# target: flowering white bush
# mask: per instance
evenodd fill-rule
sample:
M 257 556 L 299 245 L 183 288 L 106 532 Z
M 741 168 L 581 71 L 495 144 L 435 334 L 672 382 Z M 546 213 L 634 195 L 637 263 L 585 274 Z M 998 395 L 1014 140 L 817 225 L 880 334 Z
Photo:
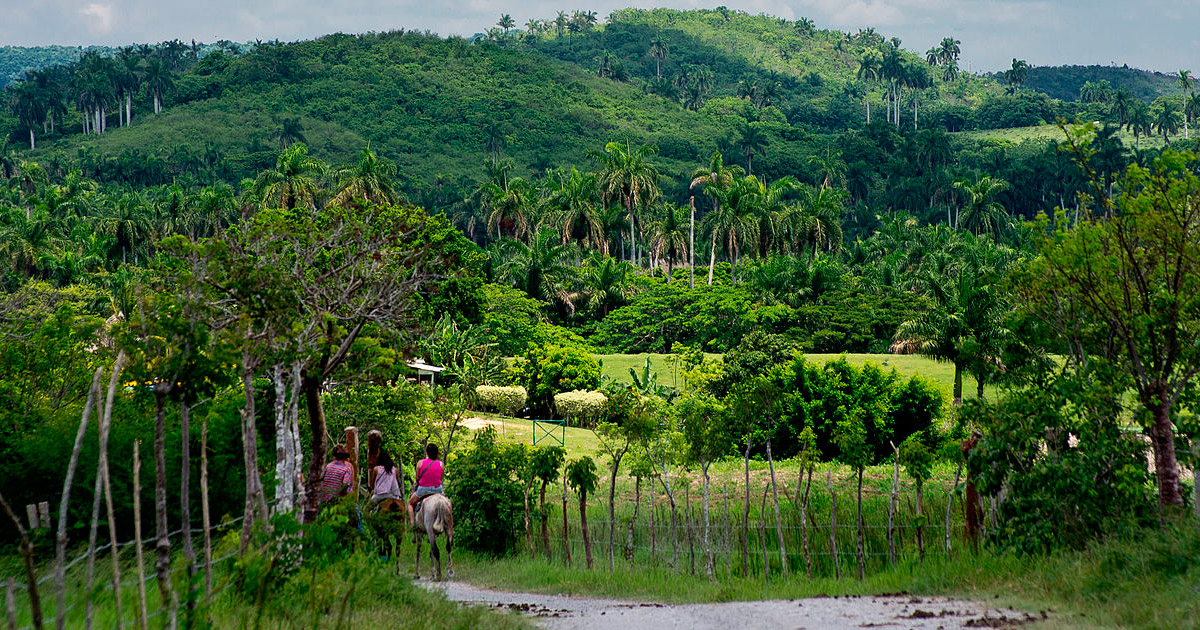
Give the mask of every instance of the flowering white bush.
M 475 388 L 481 406 L 503 414 L 512 415 L 524 408 L 528 397 L 527 390 L 521 386 L 496 386 L 482 385 Z
M 559 414 L 565 418 L 574 420 L 580 423 L 589 423 L 601 413 L 607 400 L 606 396 L 602 392 L 582 390 L 576 390 L 568 392 L 560 393 L 554 396 L 555 408 Z

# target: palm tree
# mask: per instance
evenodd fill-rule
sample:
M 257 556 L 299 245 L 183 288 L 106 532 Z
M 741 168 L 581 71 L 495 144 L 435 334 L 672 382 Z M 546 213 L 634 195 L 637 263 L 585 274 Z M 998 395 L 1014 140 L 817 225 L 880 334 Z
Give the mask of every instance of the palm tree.
M 1180 117 L 1172 102 L 1164 99 L 1161 103 L 1154 121 L 1154 125 L 1162 135 L 1165 142 L 1169 144 L 1169 135 L 1178 133 L 1180 125 Z
M 514 165 L 510 159 L 498 162 L 492 161 L 489 166 L 489 181 L 485 181 L 477 188 L 476 195 L 486 216 L 487 230 L 497 237 L 507 234 L 516 239 L 533 236 L 533 216 L 534 192 L 530 183 L 521 177 L 509 177 L 509 172 Z
M 213 186 L 205 187 L 189 199 L 189 207 L 192 218 L 191 227 L 193 232 L 189 235 L 193 238 L 212 237 L 236 220 L 236 206 L 232 188 L 225 184 L 219 183 Z
M 818 169 L 816 174 L 821 188 L 828 188 L 845 183 L 846 171 L 847 167 L 841 156 L 841 152 L 827 146 L 822 153 L 810 157 L 808 161 Z
M 1184 116 L 1185 130 L 1185 140 L 1187 137 L 1187 122 L 1195 122 L 1200 119 L 1200 93 L 1192 93 L 1185 97 L 1183 112 Z
M 380 158 L 367 146 L 361 151 L 359 161 L 355 164 L 337 169 L 334 174 L 338 191 L 328 203 L 332 205 L 345 205 L 355 198 L 360 198 L 377 204 L 390 204 L 399 201 L 399 196 L 394 189 L 392 183 L 396 175 L 396 168 L 390 161 Z
M 759 187 L 759 180 L 752 175 L 741 177 L 735 177 L 728 186 L 713 189 L 714 193 L 719 201 L 714 210 L 705 216 L 701 224 L 702 231 L 709 234 L 712 247 L 712 256 L 710 260 L 710 271 L 715 257 L 716 242 L 721 241 L 731 264 L 731 281 L 733 280 L 742 244 L 758 242 L 759 233 L 759 214 L 757 210 Z
M 869 126 L 870 122 L 870 92 L 871 82 L 880 78 L 881 63 L 881 59 L 878 52 L 873 49 L 866 51 L 860 60 L 860 64 L 857 74 L 857 78 L 865 83 L 865 91 L 864 100 L 866 111 L 866 121 Z
M 669 202 L 663 205 L 663 217 L 653 221 L 648 225 L 651 255 L 657 259 L 665 260 L 667 281 L 669 285 L 671 280 L 674 263 L 683 254 L 688 252 L 689 234 L 689 227 L 686 211 Z
M 1184 93 L 1184 113 L 1183 120 L 1185 140 L 1189 139 L 1188 132 L 1188 127 L 1189 117 L 1187 113 L 1187 109 L 1189 98 L 1193 93 L 1192 79 L 1190 70 L 1178 70 L 1178 77 L 1179 83 L 1183 89 Z
M 318 181 L 328 169 L 325 163 L 309 155 L 306 144 L 296 143 L 286 148 L 278 157 L 275 168 L 264 170 L 254 181 L 252 187 L 252 195 L 255 201 L 269 207 L 288 209 L 301 208 L 315 208 L 321 191 Z
M 1154 121 L 1149 106 L 1141 102 L 1137 102 L 1130 111 L 1126 125 L 1131 132 L 1135 135 L 1135 148 L 1140 150 L 1140 137 L 1143 135 L 1151 135 Z
M 660 37 L 656 37 L 650 41 L 649 56 L 655 60 L 656 68 L 656 78 L 661 80 L 662 76 L 661 69 L 661 61 L 665 60 L 669 53 L 668 44 Z
M 951 37 L 945 37 L 941 42 L 939 48 L 939 57 L 942 64 L 948 66 L 952 64 L 956 66 L 961 52 L 961 41 Z
M 1008 93 L 1015 93 L 1018 87 L 1023 84 L 1028 75 L 1030 68 L 1029 64 L 1024 60 L 1019 60 L 1013 57 L 1011 68 L 1003 72 L 1004 81 L 1008 87 Z
M 43 98 L 34 84 L 27 82 L 20 82 L 8 88 L 10 105 L 22 126 L 28 130 L 30 147 L 31 151 L 36 148 L 35 130 L 45 118 L 45 107 Z
M 124 118 L 121 122 L 122 126 L 128 126 L 132 124 L 132 107 L 133 95 L 141 85 L 142 75 L 143 58 L 135 53 L 133 47 L 125 47 L 117 55 L 117 68 L 116 83 L 124 100 Z
M 745 174 L 739 166 L 725 167 L 723 161 L 723 157 L 718 149 L 712 155 L 707 165 L 697 168 L 693 173 L 689 189 L 694 189 L 698 187 L 713 201 L 713 213 L 719 211 L 720 199 L 719 190 L 732 184 L 733 179 Z M 715 262 L 716 241 L 714 236 L 711 248 L 708 281 L 708 285 L 712 285 Z
M 147 252 L 147 245 L 154 230 L 146 209 L 146 200 L 138 193 L 128 192 L 118 199 L 111 215 L 102 220 L 102 230 L 113 238 L 115 250 L 120 253 L 122 263 L 128 262 L 128 257 L 132 255 L 136 264 L 139 255 Z
M 285 149 L 290 145 L 296 143 L 307 143 L 304 133 L 303 125 L 298 117 L 284 117 L 281 122 L 281 130 L 275 135 L 279 141 L 281 150 Z
M 567 29 L 569 22 L 566 12 L 562 11 L 558 11 L 553 22 L 556 32 L 557 37 L 561 39 Z
M 925 52 L 925 59 L 934 76 L 936 76 L 936 68 L 940 65 L 941 59 L 941 52 L 939 47 L 932 47 Z
M 634 260 L 635 264 L 640 264 L 634 226 L 638 223 L 637 213 L 647 205 L 655 202 L 660 194 L 659 172 L 649 159 L 657 150 L 651 146 L 641 146 L 633 150 L 628 143 L 609 142 L 602 152 L 592 152 L 592 156 L 599 161 L 601 168 L 597 181 L 602 200 L 607 206 L 616 200 L 624 205 L 629 216 L 630 241 L 631 251 L 628 259 Z
M 574 313 L 574 305 L 569 290 L 574 280 L 575 272 L 574 264 L 576 255 L 573 246 L 560 244 L 554 230 L 546 228 L 534 233 L 528 245 L 517 240 L 507 239 L 499 243 L 497 249 L 501 257 L 497 270 L 500 279 L 523 291 L 532 298 L 552 303 L 559 303 L 570 313 Z
M 899 127 L 899 95 L 905 71 L 905 61 L 898 48 L 894 47 L 886 47 L 879 65 L 879 77 L 887 84 L 888 104 L 888 120 Z
M 585 301 L 588 309 L 602 318 L 607 316 L 611 311 L 625 304 L 634 293 L 634 285 L 632 279 L 634 267 L 626 261 L 619 261 L 609 256 L 595 253 L 580 269 L 579 281 L 583 288 L 575 297 L 576 301 L 581 300 Z
M 598 209 L 599 205 L 598 192 L 595 174 L 581 172 L 573 166 L 568 171 L 559 169 L 551 174 L 549 193 L 543 203 L 548 211 L 546 215 L 559 230 L 563 245 L 572 240 L 582 241 L 606 256 L 609 251 L 609 244 Z
M 1126 125 L 1129 117 L 1136 104 L 1136 98 L 1132 92 L 1127 88 L 1122 86 L 1116 90 L 1113 100 L 1113 112 L 1118 118 L 1118 126 L 1122 127 Z
M 170 67 L 166 64 L 161 56 L 153 56 L 147 59 L 143 76 L 143 82 L 151 92 L 153 98 L 154 114 L 160 113 L 162 109 L 162 97 L 174 84 L 174 78 L 171 73 Z
M 752 165 L 752 159 L 755 154 L 763 154 L 768 144 L 767 138 L 758 125 L 754 123 L 743 123 L 739 130 L 739 137 L 737 144 L 747 161 L 747 174 L 753 174 Z
M 507 40 L 510 30 L 516 26 L 516 23 L 510 14 L 502 14 L 500 19 L 497 24 L 503 31 L 503 35 Z
M 956 216 L 955 227 L 961 227 L 977 235 L 984 233 L 996 234 L 1000 232 L 1008 218 L 1007 210 L 995 199 L 997 195 L 1009 187 L 1006 181 L 988 176 L 983 176 L 972 182 L 961 180 L 955 182 L 954 188 L 962 193 L 964 197 L 963 205 L 958 216 Z

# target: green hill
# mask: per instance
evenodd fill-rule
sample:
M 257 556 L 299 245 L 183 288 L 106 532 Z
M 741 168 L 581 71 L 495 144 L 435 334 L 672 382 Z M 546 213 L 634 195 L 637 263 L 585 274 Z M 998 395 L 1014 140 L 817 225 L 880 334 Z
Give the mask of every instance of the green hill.
M 1052 66 L 1031 68 L 1024 86 L 1055 98 L 1067 101 L 1077 101 L 1080 96 L 1080 90 L 1086 82 L 1107 81 L 1114 89 L 1123 87 L 1129 89 L 1137 97 L 1147 102 L 1152 101 L 1161 96 L 1174 96 L 1182 93 L 1176 75 L 1124 67 L 1091 65 L 1087 66 L 1071 65 L 1069 66 Z
M 85 47 L 52 45 L 35 47 L 0 46 L 0 89 L 21 77 L 24 72 L 57 65 L 64 65 L 77 61 L 85 52 L 93 52 L 103 55 L 113 55 L 117 49 L 104 46 L 89 46 Z

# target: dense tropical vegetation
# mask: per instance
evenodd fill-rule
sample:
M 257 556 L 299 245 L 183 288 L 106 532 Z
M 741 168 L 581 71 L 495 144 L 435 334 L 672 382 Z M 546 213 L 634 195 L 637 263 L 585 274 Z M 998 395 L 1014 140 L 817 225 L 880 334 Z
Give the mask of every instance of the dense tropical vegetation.
M 126 480 L 138 439 L 153 436 L 158 581 L 164 603 L 173 597 L 168 523 L 191 522 L 196 500 L 246 519 L 236 546 L 246 555 L 273 510 L 316 520 L 316 486 L 339 420 L 373 430 L 405 461 L 432 440 L 472 482 L 447 487 L 464 505 L 461 539 L 483 553 L 507 553 L 545 510 L 547 485 L 575 488 L 590 568 L 586 497 L 606 491 L 611 524 L 618 482 L 626 472 L 676 503 L 678 470 L 699 467 L 707 516 L 711 464 L 767 462 L 774 491 L 777 460 L 839 462 L 857 482 L 860 576 L 864 473 L 887 460 L 901 463 L 920 489 L 935 461 L 966 468 L 969 488 L 994 502 L 988 545 L 1021 553 L 1085 547 L 1115 532 L 1175 521 L 1192 499 L 1180 470 L 1196 467 L 1196 251 L 1200 189 L 1194 134 L 1200 103 L 1187 70 L 1176 77 L 1180 92 L 1149 102 L 1101 80 L 1083 84 L 1077 103 L 1030 92 L 1033 69 L 1019 58 L 996 81 L 958 68 L 962 42 L 948 36 L 920 57 L 868 28 L 853 34 L 818 30 L 812 23 L 717 11 L 618 10 L 604 22 L 587 10 L 517 25 L 505 14 L 491 31 L 469 40 L 409 32 L 334 36 L 295 44 L 138 46 L 28 73 L 6 89 L 12 116 L 0 120 L 9 142 L 0 157 L 0 475 L 28 481 L 3 493 L 16 506 L 62 489 L 62 464 L 81 458 L 63 439 L 92 408 L 108 369 L 113 433 L 82 459 Z M 501 415 L 557 416 L 593 430 L 602 458 L 515 447 L 492 434 L 459 431 L 466 412 L 488 406 Z M 921 354 L 953 368 L 949 387 L 872 365 L 809 361 L 805 353 Z M 596 353 L 667 353 L 679 378 L 660 383 L 648 362 L 626 382 L 604 378 Z M 1010 143 L 957 133 L 1062 120 L 1059 139 Z M 444 366 L 437 389 L 413 386 L 405 360 L 417 356 Z M 131 488 L 116 485 L 113 519 L 128 525 Z M 188 477 L 212 469 L 216 491 L 199 499 Z M 87 506 L 70 505 L 71 522 L 89 523 Z M 541 484 L 540 510 L 531 508 L 531 489 Z

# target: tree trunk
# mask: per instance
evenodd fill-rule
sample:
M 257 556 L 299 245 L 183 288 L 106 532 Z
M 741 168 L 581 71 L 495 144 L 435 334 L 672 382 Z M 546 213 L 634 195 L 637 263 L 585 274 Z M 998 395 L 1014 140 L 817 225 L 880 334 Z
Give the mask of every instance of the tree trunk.
M 531 530 L 529 500 L 529 496 L 533 480 L 532 474 L 524 484 L 523 492 L 524 510 L 524 526 L 527 548 L 532 552 L 535 548 L 533 547 Z
M 769 558 L 767 546 L 765 530 L 766 526 L 766 502 L 767 496 L 770 491 L 770 484 L 766 484 L 764 488 L 761 501 L 760 510 L 760 518 L 759 537 L 763 557 L 764 575 L 766 583 L 770 584 L 770 577 Z
M 620 457 L 614 457 L 610 473 L 610 482 L 608 507 L 609 515 L 607 531 L 608 545 L 608 555 L 610 572 L 615 568 L 614 539 L 614 532 L 616 527 L 615 516 L 615 483 L 621 459 Z
M 212 555 L 211 532 L 211 518 L 208 494 L 207 419 L 202 421 L 201 436 L 201 456 L 200 479 L 201 503 L 203 536 L 205 578 L 205 600 L 206 606 L 212 593 Z
M 36 150 L 36 143 L 35 132 L 32 126 L 29 128 L 29 132 L 30 150 Z
M 781 574 L 786 577 L 789 573 L 785 544 L 778 498 L 778 494 L 770 440 L 766 440 L 766 445 L 771 481 L 771 489 L 775 515 L 776 528 L 781 566 Z
M 892 490 L 889 503 L 888 516 L 888 533 L 889 561 L 893 566 L 896 561 L 895 532 L 895 518 L 898 505 L 898 486 L 899 464 L 899 452 L 895 444 L 890 442 L 894 453 L 894 465 Z
M 690 197 L 689 203 L 690 207 L 689 247 L 688 252 L 689 276 L 689 289 L 694 289 L 694 272 L 695 254 L 694 250 L 695 238 L 695 208 L 694 197 Z
M 587 492 L 580 492 L 579 497 L 581 521 L 581 531 L 583 536 L 587 569 L 592 569 L 593 565 L 593 561 L 592 546 L 587 521 Z
M 714 563 L 712 551 L 711 540 L 710 499 L 710 480 L 708 472 L 709 463 L 705 461 L 702 465 L 703 487 L 703 509 L 704 525 L 703 544 L 705 556 L 705 568 L 707 577 L 711 582 L 714 578 Z
M 126 118 L 126 126 L 131 126 L 132 116 L 132 96 L 131 91 L 127 91 L 125 96 L 126 102 L 125 112 Z
M 105 405 L 98 413 L 100 422 L 99 437 L 99 473 L 103 479 L 103 490 L 105 498 L 108 531 L 110 542 L 110 554 L 112 567 L 113 601 L 114 619 L 121 619 L 122 602 L 121 589 L 121 570 L 112 492 L 112 487 L 108 459 L 108 442 L 114 396 L 119 383 L 119 378 L 125 355 L 121 351 L 114 363 L 113 371 L 108 388 Z
M 257 459 L 257 431 L 255 419 L 255 412 L 253 359 L 244 352 L 242 367 L 242 381 L 245 399 L 241 415 L 244 463 L 246 478 L 244 516 L 239 549 L 239 554 L 244 554 L 249 544 L 253 526 L 257 520 L 266 520 L 266 507 Z
M 710 287 L 713 283 L 713 279 L 715 263 L 715 256 L 716 236 L 715 229 L 714 231 L 711 242 L 708 278 L 707 283 Z
M 650 515 L 650 565 L 655 566 L 657 552 L 656 545 L 657 541 L 656 528 L 656 523 L 655 492 L 652 480 L 651 483 L 649 499 Z
M 954 483 L 949 492 L 945 517 L 945 547 L 948 557 L 951 550 L 951 523 L 952 507 L 956 490 L 961 474 L 964 462 L 960 461 L 957 468 Z
M 689 574 L 695 576 L 695 554 L 692 523 L 692 516 L 690 500 L 690 480 L 687 480 L 685 487 L 685 498 L 684 521 L 689 553 L 690 567 Z
M 276 465 L 275 469 L 276 481 L 276 504 L 275 509 L 277 513 L 291 512 L 294 493 L 295 474 L 291 468 L 292 458 L 290 453 L 293 441 L 287 405 L 286 386 L 281 365 L 275 364 L 272 370 L 272 376 L 275 394 L 274 404 L 276 445 Z
M 1182 507 L 1183 503 L 1180 487 L 1179 470 L 1175 449 L 1173 428 L 1170 415 L 1171 411 L 1171 403 L 1163 403 L 1153 409 L 1154 423 L 1151 430 L 1151 437 L 1155 460 L 1155 472 L 1158 486 L 1160 507 L 1173 506 Z
M 866 122 L 868 126 L 870 123 L 870 115 L 869 92 L 870 87 L 869 84 L 866 87 L 864 100 L 866 107 Z
M 65 627 L 66 615 L 66 583 L 65 576 L 67 533 L 67 516 L 70 494 L 79 458 L 92 409 L 99 394 L 100 381 L 104 368 L 96 368 L 87 397 L 66 472 L 59 508 L 58 527 L 55 549 L 56 553 L 55 571 L 57 592 L 57 604 L 56 627 L 61 630 Z M 93 519 L 93 532 L 96 520 Z
M 539 495 L 540 503 L 540 521 L 543 544 L 543 549 L 547 559 L 549 561 L 552 557 L 550 546 L 548 524 L 548 515 L 546 503 L 546 490 L 549 479 L 542 479 Z
M 91 630 L 94 610 L 93 604 L 96 546 L 101 500 L 103 496 L 102 487 L 103 478 L 98 465 L 93 491 L 93 500 L 87 548 L 87 560 L 85 570 L 85 603 L 84 626 L 85 630 Z M 60 609 L 60 613 L 66 612 Z
M 567 482 L 567 474 L 564 466 L 563 479 L 563 485 L 562 489 L 563 493 L 562 500 L 563 528 L 563 546 L 565 562 L 568 567 L 571 567 L 572 561 L 569 536 L 568 517 Z
M 962 400 L 963 382 L 961 365 L 956 361 L 954 366 L 953 404 L 957 406 L 961 404 Z
M 136 618 L 138 630 L 147 630 L 147 611 L 143 548 L 141 530 L 142 521 L 141 516 L 140 457 L 140 440 L 134 440 L 133 467 L 134 480 L 133 484 L 134 504 L 135 557 L 137 572 L 138 609 Z
M 749 465 L 749 454 L 751 446 L 751 441 L 747 439 L 744 451 L 744 480 L 745 484 L 742 541 L 742 578 L 748 577 L 748 547 L 750 500 Z
M 182 548 L 187 568 L 188 581 L 187 585 L 185 626 L 190 628 L 195 607 L 195 582 L 196 566 L 192 535 L 190 505 L 190 410 L 187 402 L 183 401 L 180 405 L 181 435 L 181 494 L 180 499 L 182 539 Z
M 731 534 L 729 503 L 729 494 L 728 481 L 726 481 L 723 488 L 723 537 L 727 578 L 732 578 L 732 573 L 731 544 L 730 546 Z
M 856 551 L 858 567 L 858 576 L 860 580 L 864 579 L 865 572 L 864 543 L 864 525 L 862 511 L 862 488 L 863 468 L 857 469 L 857 534 Z
M 631 519 L 628 528 L 626 547 L 626 558 L 632 568 L 635 554 L 634 535 L 634 531 L 636 524 L 640 505 L 641 481 L 641 477 L 635 477 L 635 494 L 634 507 Z
M 809 493 L 811 486 L 813 471 L 811 463 L 808 468 L 807 484 L 804 484 L 803 495 L 800 504 L 801 527 L 802 535 L 802 542 L 805 560 L 807 578 L 812 578 L 812 572 L 811 555 L 810 551 L 807 527 L 807 509 Z M 804 471 L 801 470 L 797 491 L 800 492 L 800 486 L 804 480 Z
M 161 383 L 155 385 L 155 513 L 156 535 L 156 573 L 162 606 L 167 608 L 167 629 L 176 627 L 177 597 L 174 591 L 170 573 L 171 555 L 167 507 L 165 442 L 165 407 L 167 400 L 167 395 Z
M 831 473 L 827 473 L 827 485 L 830 493 L 831 503 L 830 545 L 835 575 L 835 579 L 840 579 L 840 567 L 838 554 L 836 537 L 837 529 L 837 499 L 835 490 L 831 480 Z
M 0 491 L 0 505 L 15 527 L 20 538 L 20 550 L 26 574 L 26 584 L 30 605 L 33 628 L 37 630 L 43 630 L 43 616 L 33 553 L 34 547 L 23 525 Z M 9 601 L 7 605 L 9 609 L 10 626 L 15 625 L 11 621 L 15 614 L 11 593 L 13 586 L 10 578 L 7 598 Z
M 922 484 L 918 483 L 916 490 L 916 511 L 917 515 L 916 534 L 919 557 L 919 561 L 924 561 L 925 553 L 923 531 L 924 514 L 922 507 Z
M 318 488 L 321 478 L 323 465 L 327 449 L 325 415 L 320 395 L 323 379 L 319 376 L 304 375 L 301 381 L 309 417 L 311 438 L 311 458 L 305 488 L 306 500 L 303 522 L 310 523 L 315 521 L 318 509 Z

